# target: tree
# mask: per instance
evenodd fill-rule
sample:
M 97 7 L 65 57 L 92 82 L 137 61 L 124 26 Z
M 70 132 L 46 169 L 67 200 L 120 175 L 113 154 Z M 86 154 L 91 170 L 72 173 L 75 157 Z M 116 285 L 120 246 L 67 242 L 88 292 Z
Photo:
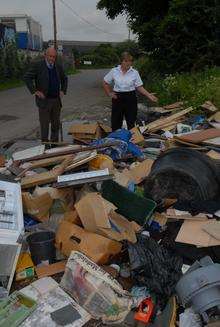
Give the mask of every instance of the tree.
M 199 69 L 207 65 L 216 65 L 220 63 L 219 32 L 218 28 L 219 24 L 220 6 L 218 0 L 126 0 L 100 0 L 97 5 L 98 9 L 105 10 L 107 15 L 110 19 L 114 19 L 119 14 L 126 14 L 128 22 L 134 33 L 137 33 L 140 44 L 156 62 L 159 69 L 164 72 L 183 71 L 187 71 L 193 69 Z
M 140 55 L 141 51 L 141 50 L 138 43 L 136 41 L 130 40 L 126 40 L 128 41 L 120 42 L 119 44 L 115 45 L 115 49 L 119 57 L 123 52 L 127 51 L 135 58 L 136 58 Z

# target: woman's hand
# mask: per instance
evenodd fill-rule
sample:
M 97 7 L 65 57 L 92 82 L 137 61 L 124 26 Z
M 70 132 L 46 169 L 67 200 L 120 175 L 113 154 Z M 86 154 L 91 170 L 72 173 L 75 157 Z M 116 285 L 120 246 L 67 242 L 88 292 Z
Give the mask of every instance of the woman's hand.
M 154 102 L 158 102 L 158 98 L 155 96 L 153 95 L 155 94 L 149 93 L 148 93 L 147 97 L 150 101 Z
M 154 102 L 158 102 L 158 98 L 153 94 L 149 92 L 142 86 L 138 87 L 137 88 L 137 89 L 140 93 L 146 97 L 151 101 Z

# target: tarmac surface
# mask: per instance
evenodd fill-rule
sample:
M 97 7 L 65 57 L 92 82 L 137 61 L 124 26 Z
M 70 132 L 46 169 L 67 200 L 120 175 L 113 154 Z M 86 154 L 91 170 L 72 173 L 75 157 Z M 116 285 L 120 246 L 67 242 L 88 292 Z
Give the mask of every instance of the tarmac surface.
M 110 99 L 105 94 L 102 87 L 102 81 L 104 76 L 108 70 L 104 69 L 94 70 L 82 70 L 78 73 L 69 77 L 69 83 L 67 95 L 63 99 L 62 120 L 70 120 L 81 119 L 79 120 L 109 121 L 110 115 Z M 31 95 L 25 86 L 0 92 L 0 145 L 4 144 L 7 142 L 26 137 L 38 137 L 39 131 L 38 109 L 35 104 L 34 96 Z

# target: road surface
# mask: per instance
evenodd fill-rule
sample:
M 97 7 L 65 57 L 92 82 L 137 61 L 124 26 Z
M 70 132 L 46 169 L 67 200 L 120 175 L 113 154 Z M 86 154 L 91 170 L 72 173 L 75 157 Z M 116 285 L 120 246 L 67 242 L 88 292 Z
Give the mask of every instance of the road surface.
M 83 70 L 75 75 L 69 76 L 69 81 L 68 94 L 63 98 L 62 118 L 73 119 L 84 119 L 93 120 L 102 119 L 105 117 L 109 117 L 110 112 L 109 108 L 110 102 L 104 93 L 102 87 L 102 80 L 107 70 L 101 69 L 99 70 Z M 0 101 L 1 105 L 0 114 L 0 145 L 6 142 L 27 136 L 32 134 L 39 129 L 38 110 L 35 104 L 34 96 L 31 95 L 25 86 L 0 92 Z

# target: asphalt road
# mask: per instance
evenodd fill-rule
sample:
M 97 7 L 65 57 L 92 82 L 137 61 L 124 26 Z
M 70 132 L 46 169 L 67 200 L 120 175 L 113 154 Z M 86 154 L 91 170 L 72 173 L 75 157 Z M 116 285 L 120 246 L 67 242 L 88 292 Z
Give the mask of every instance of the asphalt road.
M 62 118 L 73 119 L 81 119 L 96 120 L 101 119 L 109 115 L 109 107 L 110 103 L 108 98 L 106 97 L 102 88 L 102 80 L 107 70 L 102 69 L 98 70 L 83 70 L 75 75 L 69 77 L 69 82 L 68 93 L 63 99 Z M 35 100 L 25 86 L 0 92 L 0 145 L 6 142 L 31 135 L 39 129 L 38 110 L 35 104 Z

